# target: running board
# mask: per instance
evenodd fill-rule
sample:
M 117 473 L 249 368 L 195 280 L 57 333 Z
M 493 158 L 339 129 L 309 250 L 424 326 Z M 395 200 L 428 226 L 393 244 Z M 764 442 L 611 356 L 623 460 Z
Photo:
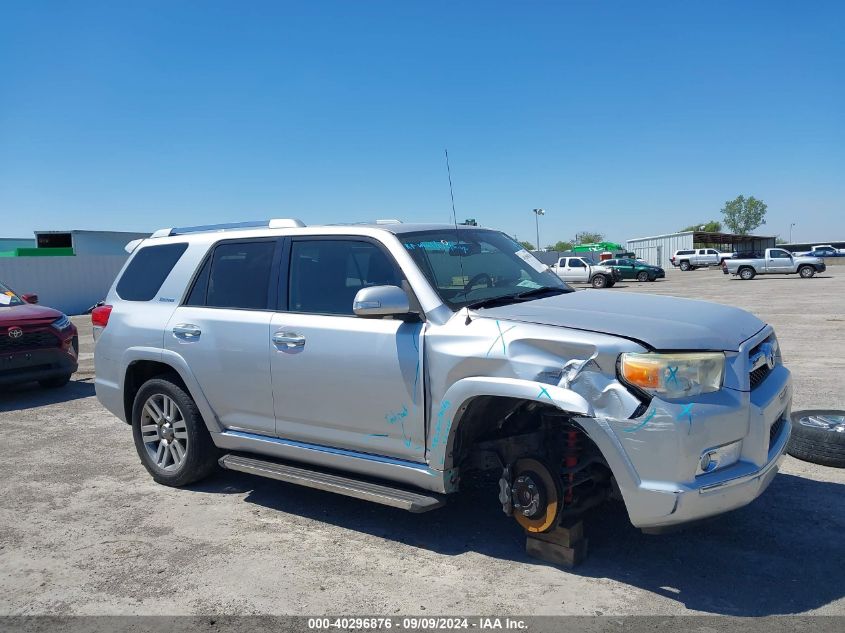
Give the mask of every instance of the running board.
M 226 469 L 246 473 L 366 500 L 401 509 L 414 513 L 421 513 L 441 507 L 445 504 L 445 495 L 424 491 L 417 492 L 309 469 L 240 455 L 228 454 L 219 459 L 220 466 Z

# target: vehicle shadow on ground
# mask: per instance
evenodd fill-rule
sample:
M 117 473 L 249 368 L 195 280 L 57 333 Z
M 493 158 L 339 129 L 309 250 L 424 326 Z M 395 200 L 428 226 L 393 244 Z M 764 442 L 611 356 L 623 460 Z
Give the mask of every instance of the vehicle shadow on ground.
M 806 282 L 806 279 L 794 274 L 789 275 L 785 274 L 780 275 L 776 273 L 774 274 L 767 274 L 755 276 L 752 281 L 790 281 L 794 282 L 797 281 Z M 811 279 L 832 279 L 833 275 L 822 275 L 816 274 Z M 747 281 L 731 275 L 730 281 L 737 282 Z
M 95 388 L 93 382 L 89 377 L 85 379 L 72 380 L 66 385 L 60 388 L 43 388 L 36 382 L 0 387 L 0 412 L 6 412 L 20 410 L 24 410 L 76 400 L 90 397 L 95 395 Z
M 673 534 L 645 535 L 630 525 L 623 505 L 610 502 L 593 511 L 585 520 L 590 553 L 586 562 L 570 572 L 583 577 L 609 578 L 682 603 L 686 608 L 706 613 L 751 616 L 795 614 L 825 606 L 845 595 L 845 570 L 842 565 L 842 536 L 845 526 L 841 509 L 845 485 L 779 474 L 764 496 L 745 508 Z M 546 565 L 524 554 L 525 536 L 515 522 L 502 513 L 493 488 L 475 488 L 459 494 L 444 508 L 424 514 L 415 514 L 325 492 L 226 471 L 193 489 L 224 494 L 248 492 L 247 502 L 450 556 L 472 551 L 493 557 L 527 564 Z

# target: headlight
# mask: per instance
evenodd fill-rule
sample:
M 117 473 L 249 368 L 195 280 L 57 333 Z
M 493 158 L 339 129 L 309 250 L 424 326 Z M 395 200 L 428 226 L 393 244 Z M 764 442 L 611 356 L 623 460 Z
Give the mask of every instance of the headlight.
M 668 354 L 650 353 L 622 353 L 620 360 L 620 376 L 625 382 L 650 394 L 672 398 L 676 398 L 718 391 L 721 387 L 724 372 L 725 358 L 724 353 L 672 353 Z
M 62 316 L 50 324 L 59 331 L 63 331 L 67 329 L 71 326 L 71 322 L 67 315 L 62 314 Z

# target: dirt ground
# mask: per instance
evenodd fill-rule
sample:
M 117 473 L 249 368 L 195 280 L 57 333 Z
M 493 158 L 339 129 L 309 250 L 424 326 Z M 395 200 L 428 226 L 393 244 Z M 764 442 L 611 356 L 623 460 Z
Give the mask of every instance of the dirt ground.
M 77 317 L 82 336 L 82 368 L 67 387 L 54 391 L 25 386 L 0 393 L 0 614 L 569 614 L 727 614 L 732 615 L 845 614 L 845 574 L 842 536 L 845 532 L 845 470 L 817 466 L 789 458 L 765 495 L 747 507 L 673 535 L 647 536 L 632 527 L 620 505 L 601 507 L 587 519 L 590 557 L 574 571 L 565 571 L 526 557 L 521 529 L 501 512 L 494 494 L 465 493 L 441 510 L 417 515 L 348 498 L 224 471 L 198 486 L 177 490 L 155 485 L 138 461 L 129 428 L 102 409 L 94 396 L 90 320 Z M 654 283 L 626 282 L 607 292 L 659 293 L 712 300 L 749 309 L 774 325 L 796 384 L 795 408 L 845 408 L 845 270 L 843 266 L 817 278 L 763 277 L 747 282 L 726 278 L 718 270 L 669 271 L 667 279 Z

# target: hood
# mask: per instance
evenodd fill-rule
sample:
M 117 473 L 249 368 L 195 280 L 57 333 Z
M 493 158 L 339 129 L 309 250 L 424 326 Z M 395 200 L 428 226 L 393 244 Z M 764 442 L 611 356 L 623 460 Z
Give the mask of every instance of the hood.
M 737 351 L 740 344 L 761 330 L 766 325 L 754 315 L 741 309 L 709 302 L 654 295 L 643 295 L 614 291 L 584 290 L 526 302 L 479 310 L 479 316 L 505 320 L 566 327 L 618 336 L 642 342 L 657 350 L 694 350 Z
M 32 323 L 50 322 L 62 316 L 62 313 L 55 309 L 43 306 L 31 304 L 24 304 L 13 306 L 0 306 L 0 325 L 5 326 L 20 325 Z

